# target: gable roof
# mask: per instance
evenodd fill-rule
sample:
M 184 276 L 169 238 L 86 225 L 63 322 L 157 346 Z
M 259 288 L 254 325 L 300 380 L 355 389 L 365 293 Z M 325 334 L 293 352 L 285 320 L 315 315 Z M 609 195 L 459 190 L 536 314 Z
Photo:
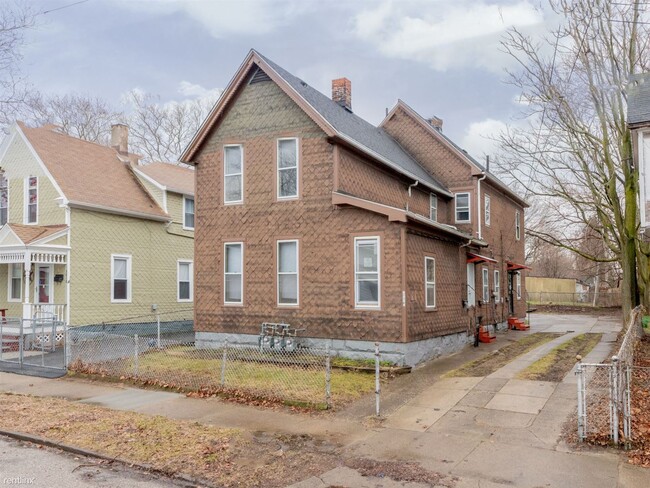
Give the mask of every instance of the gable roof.
M 344 142 L 398 172 L 417 181 L 440 195 L 452 196 L 448 189 L 441 183 L 436 180 L 391 137 L 382 129 L 374 126 L 358 116 L 342 107 L 323 94 L 256 51 L 252 49 L 236 74 L 181 157 L 181 161 L 192 164 L 191 160 L 210 130 L 217 121 L 252 67 L 256 65 L 263 71 L 315 121 L 327 135 Z
M 120 159 L 115 149 L 73 137 L 60 132 L 52 127 L 30 128 L 21 122 L 16 122 L 17 127 L 31 146 L 63 194 L 69 205 L 158 220 L 169 220 L 168 216 L 139 183 L 129 164 Z
M 173 164 L 160 162 L 156 162 L 139 166 L 135 169 L 143 173 L 170 191 L 177 193 L 189 195 L 194 195 L 195 182 L 194 181 L 195 173 L 194 169 Z
M 627 107 L 627 122 L 630 126 L 642 124 L 650 124 L 650 72 L 631 76 L 628 84 Z
M 41 240 L 68 229 L 68 226 L 64 224 L 60 225 L 50 225 L 46 226 L 28 225 L 8 223 L 5 225 L 25 244 L 29 244 L 35 241 Z
M 475 169 L 480 174 L 485 174 L 487 180 L 507 194 L 510 198 L 524 207 L 529 207 L 528 203 L 492 173 L 491 173 L 480 163 L 467 152 L 455 143 L 440 130 L 436 129 L 423 117 L 402 100 L 398 99 L 397 103 L 389 112 L 380 124 L 380 128 L 392 117 L 396 110 L 400 108 L 436 139 L 457 155 L 463 161 Z

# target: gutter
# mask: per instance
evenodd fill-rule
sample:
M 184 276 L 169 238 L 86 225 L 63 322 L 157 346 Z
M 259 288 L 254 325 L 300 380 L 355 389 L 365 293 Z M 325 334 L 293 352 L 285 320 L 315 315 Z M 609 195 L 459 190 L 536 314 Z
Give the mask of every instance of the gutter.
M 171 218 L 167 216 L 160 216 L 137 211 L 133 211 L 100 205 L 73 201 L 69 201 L 68 204 L 71 207 L 87 210 L 89 210 L 115 214 L 162 222 L 167 222 L 171 220 Z
M 478 239 L 482 239 L 482 227 L 481 204 L 481 182 L 487 178 L 488 174 L 483 172 L 481 177 L 476 181 L 478 181 L 477 188 L 477 207 L 478 229 Z

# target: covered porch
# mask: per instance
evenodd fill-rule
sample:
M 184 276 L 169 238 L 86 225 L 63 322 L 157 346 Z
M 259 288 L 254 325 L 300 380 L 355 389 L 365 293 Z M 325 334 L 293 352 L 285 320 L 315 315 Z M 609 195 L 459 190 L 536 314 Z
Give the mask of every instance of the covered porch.
M 70 288 L 69 271 L 70 249 L 68 245 L 68 226 L 27 226 L 12 224 L 7 224 L 0 229 L 0 312 L 6 317 L 13 317 L 28 320 L 51 319 L 68 324 L 70 319 Z M 37 237 L 28 240 L 26 233 Z

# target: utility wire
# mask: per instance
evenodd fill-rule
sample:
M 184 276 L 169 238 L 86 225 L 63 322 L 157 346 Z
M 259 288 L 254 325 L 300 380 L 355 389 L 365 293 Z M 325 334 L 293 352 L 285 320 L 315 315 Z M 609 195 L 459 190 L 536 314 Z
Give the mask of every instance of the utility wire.
M 69 8 L 70 7 L 88 2 L 90 0 L 81 0 L 79 1 L 65 5 L 59 7 L 44 11 L 40 14 L 44 15 L 53 12 Z

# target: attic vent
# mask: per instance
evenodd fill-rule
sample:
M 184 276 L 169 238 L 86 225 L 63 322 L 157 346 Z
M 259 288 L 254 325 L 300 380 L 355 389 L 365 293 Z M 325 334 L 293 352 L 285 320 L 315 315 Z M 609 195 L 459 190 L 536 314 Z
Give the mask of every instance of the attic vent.
M 250 84 L 258 83 L 262 82 L 271 81 L 270 77 L 262 70 L 258 68 L 252 77 L 249 83 Z

